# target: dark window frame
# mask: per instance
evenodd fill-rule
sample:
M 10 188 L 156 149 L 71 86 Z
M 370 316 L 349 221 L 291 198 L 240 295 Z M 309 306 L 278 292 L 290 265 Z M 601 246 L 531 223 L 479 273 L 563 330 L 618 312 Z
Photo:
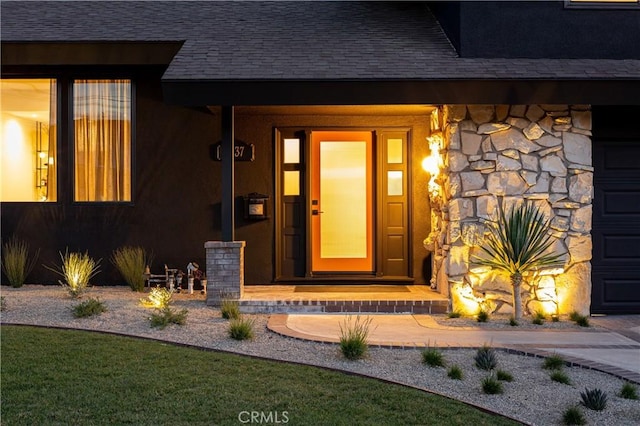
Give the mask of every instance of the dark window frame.
M 635 0 L 635 2 L 628 2 L 620 1 L 608 2 L 595 0 L 593 1 L 583 1 L 565 0 L 564 5 L 565 9 L 573 9 L 580 10 L 588 9 L 590 10 L 595 9 L 610 10 L 614 9 L 640 10 L 640 0 Z

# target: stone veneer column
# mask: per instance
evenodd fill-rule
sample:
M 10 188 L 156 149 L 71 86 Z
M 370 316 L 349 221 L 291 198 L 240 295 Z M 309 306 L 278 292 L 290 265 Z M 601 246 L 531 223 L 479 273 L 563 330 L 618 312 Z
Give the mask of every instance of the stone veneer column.
M 577 311 L 583 314 L 589 314 L 591 287 L 591 207 L 593 195 L 593 173 L 591 149 L 591 111 L 588 105 L 453 105 L 444 107 L 443 155 L 444 169 L 439 179 L 442 184 L 442 198 L 432 220 L 432 232 L 424 244 L 434 251 L 434 267 L 432 283 L 442 293 L 449 296 L 456 310 L 456 297 L 493 300 L 498 308 L 511 305 L 511 286 L 508 279 L 494 272 L 475 273 L 469 263 L 471 256 L 479 254 L 485 230 L 483 222 L 493 218 L 498 200 L 503 199 L 506 209 L 525 200 L 532 200 L 551 220 L 555 250 L 566 253 L 565 273 L 536 277 L 529 280 L 532 285 L 524 287 L 523 301 L 530 312 L 535 312 L 545 300 L 559 300 L 558 312 L 563 313 Z
M 220 241 L 205 241 L 206 261 L 207 291 L 207 305 L 218 306 L 223 298 L 239 299 L 243 297 L 244 277 L 244 253 L 245 241 L 224 242 Z

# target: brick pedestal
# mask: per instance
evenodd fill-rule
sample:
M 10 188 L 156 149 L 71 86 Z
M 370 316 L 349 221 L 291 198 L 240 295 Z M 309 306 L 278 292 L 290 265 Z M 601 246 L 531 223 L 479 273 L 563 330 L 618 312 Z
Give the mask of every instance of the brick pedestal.
M 207 297 L 206 304 L 212 306 L 219 306 L 222 298 L 238 299 L 242 298 L 243 294 L 244 280 L 244 253 L 245 241 L 224 242 L 220 241 L 205 241 L 206 261 L 207 291 Z

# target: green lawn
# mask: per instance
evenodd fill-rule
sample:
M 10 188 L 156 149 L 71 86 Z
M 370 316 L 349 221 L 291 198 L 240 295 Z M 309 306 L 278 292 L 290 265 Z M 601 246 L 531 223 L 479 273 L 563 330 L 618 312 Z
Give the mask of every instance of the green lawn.
M 85 332 L 2 325 L 1 330 L 1 416 L 3 425 L 96 424 L 175 425 L 228 425 L 249 424 L 251 412 L 263 412 L 263 424 L 320 425 L 487 425 L 511 425 L 516 423 L 480 411 L 457 402 L 408 388 L 373 380 L 310 367 L 260 360 L 234 355 L 204 351 L 151 341 Z M 272 423 L 266 422 L 270 412 Z

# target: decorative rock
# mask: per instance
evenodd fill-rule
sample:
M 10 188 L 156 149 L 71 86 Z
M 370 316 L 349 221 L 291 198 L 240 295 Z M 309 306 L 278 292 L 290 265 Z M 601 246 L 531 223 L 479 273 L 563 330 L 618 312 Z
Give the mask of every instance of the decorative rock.
M 497 201 L 495 197 L 491 195 L 477 197 L 476 201 L 477 211 L 477 215 L 479 218 L 492 219 L 496 210 L 497 206 Z
M 509 171 L 520 170 L 522 167 L 520 162 L 502 155 L 499 155 L 497 160 L 496 167 L 496 171 Z
M 460 239 L 461 235 L 461 228 L 459 220 L 451 223 L 449 227 L 448 244 L 452 244 L 456 242 Z
M 490 137 L 485 137 L 482 142 L 481 145 L 481 146 L 483 153 L 488 153 L 493 151 L 493 146 L 492 146 Z
M 572 122 L 573 126 L 580 129 L 588 130 L 592 130 L 592 124 L 591 111 L 580 111 L 574 110 L 571 112 Z
M 468 270 L 467 266 L 469 259 L 469 247 L 462 245 L 464 246 L 452 246 L 449 252 L 448 263 L 448 271 L 450 275 L 461 275 L 465 274 Z
M 555 209 L 577 209 L 581 207 L 580 203 L 565 201 L 560 201 L 556 202 L 553 202 L 551 206 Z
M 553 130 L 556 132 L 564 132 L 568 131 L 573 127 L 569 124 L 563 124 L 561 125 L 555 125 L 553 126 Z
M 480 145 L 482 141 L 482 136 L 475 133 L 468 132 L 464 130 L 461 134 L 462 152 L 468 155 L 475 155 L 479 153 Z
M 487 123 L 479 126 L 477 132 L 479 134 L 490 134 L 494 133 L 498 131 L 503 131 L 508 129 L 512 126 L 511 125 L 503 123 Z
M 551 194 L 550 195 L 549 200 L 551 203 L 555 203 L 561 200 L 563 200 L 567 198 L 567 194 L 565 194 L 557 193 L 559 194 L 553 193 Z
M 449 134 L 449 149 L 456 150 L 460 149 L 461 145 L 460 138 L 460 132 L 459 127 L 457 123 L 453 123 L 449 126 L 448 130 Z
M 467 110 L 465 105 L 449 105 L 447 106 L 448 112 L 448 119 L 454 122 L 458 122 L 464 120 L 466 116 Z
M 536 184 L 537 180 L 537 173 L 531 171 L 523 170 L 520 173 L 520 174 L 527 184 L 527 185 L 532 186 Z
M 508 157 L 515 160 L 519 160 L 520 158 L 520 154 L 517 150 L 511 149 L 506 149 L 508 150 L 504 150 L 502 153 L 503 156 Z
M 471 247 L 483 245 L 484 241 L 484 237 L 485 229 L 484 225 L 476 222 L 466 222 L 462 224 L 462 228 L 461 237 L 464 244 Z
M 568 248 L 572 263 L 578 263 L 590 260 L 592 256 L 592 242 L 590 236 L 581 236 L 577 237 L 569 236 L 564 240 Z
M 451 151 L 448 153 L 449 161 L 449 167 L 451 172 L 458 172 L 464 170 L 469 164 L 465 155 L 457 151 Z
M 530 170 L 535 172 L 539 171 L 539 164 L 538 159 L 535 155 L 530 155 L 522 154 L 520 158 L 521 158 L 523 168 L 527 170 Z
M 509 130 L 494 133 L 490 135 L 494 147 L 499 151 L 504 151 L 505 149 L 514 148 L 526 154 L 540 150 L 541 147 L 525 138 L 521 132 L 513 128 L 507 129 Z
M 587 136 L 592 136 L 592 132 L 589 130 L 580 129 L 575 127 L 571 127 L 570 131 L 573 133 L 576 133 L 581 134 Z
M 544 134 L 544 130 L 538 125 L 536 123 L 532 123 L 524 129 L 523 132 L 526 137 L 531 140 L 535 140 L 539 138 Z
M 495 172 L 490 174 L 487 181 L 487 189 L 492 193 L 498 195 L 521 195 L 526 191 L 527 187 L 525 181 L 521 178 L 520 174 L 514 171 L 506 171 L 502 172 Z
M 536 140 L 536 143 L 544 147 L 548 147 L 557 146 L 561 144 L 562 140 L 553 136 L 549 135 L 546 135 Z
M 571 176 L 569 180 L 569 198 L 580 203 L 586 204 L 591 203 L 593 196 L 593 173 L 583 173 L 573 176 Z
M 566 217 L 570 217 L 572 212 L 571 210 L 559 209 L 557 210 L 556 211 L 556 215 Z
M 594 171 L 594 167 L 593 166 L 589 166 L 572 163 L 568 165 L 569 170 L 575 171 L 576 174 L 578 174 L 578 171 L 588 171 L 592 172 Z
M 567 168 L 561 158 L 556 155 L 550 155 L 545 157 L 540 160 L 540 164 L 541 170 L 549 172 L 553 176 L 566 176 L 567 172 Z
M 452 176 L 451 176 L 449 181 L 449 185 L 445 187 L 445 191 L 448 186 L 450 197 L 455 197 L 459 196 L 462 190 L 460 175 L 454 175 Z
M 523 197 L 528 200 L 548 200 L 551 196 L 547 193 L 528 193 L 523 195 Z
M 546 117 L 538 122 L 538 124 L 544 131 L 548 133 L 552 133 L 553 131 L 553 120 L 551 117 L 547 116 Z
M 467 191 L 472 190 L 484 188 L 485 182 L 484 176 L 479 172 L 475 171 L 473 172 L 466 172 L 460 173 L 462 188 L 463 191 Z
M 478 161 L 482 159 L 482 155 L 469 155 L 468 157 L 468 161 L 471 162 Z
M 508 295 L 512 290 L 512 286 L 509 277 L 505 274 L 495 270 L 485 273 L 480 281 L 480 285 L 478 288 L 478 292 L 497 291 L 501 291 Z
M 589 315 L 590 311 L 591 293 L 591 266 L 589 262 L 584 262 L 572 266 L 564 273 L 555 278 L 556 287 L 559 303 L 559 313 L 568 314 L 575 311 L 583 315 Z
M 495 167 L 495 163 L 491 161 L 477 161 L 470 164 L 470 169 L 475 170 L 483 170 L 494 169 Z
M 591 141 L 588 136 L 566 132 L 563 135 L 564 152 L 568 162 L 592 166 L 592 156 Z
M 557 177 L 552 180 L 551 185 L 551 191 L 555 193 L 566 193 L 568 192 L 567 188 L 566 179 L 565 177 Z
M 558 116 L 552 121 L 554 121 L 554 125 L 564 125 L 571 124 L 571 117 L 567 116 Z
M 563 232 L 568 231 L 569 227 L 569 218 L 565 217 L 557 216 L 552 219 L 550 223 L 550 227 L 555 230 Z
M 454 199 L 449 202 L 449 209 L 450 221 L 460 221 L 473 216 L 473 202 L 469 199 Z
M 499 121 L 504 121 L 508 115 L 509 111 L 509 105 L 497 105 L 495 106 L 496 116 L 496 120 Z
M 465 132 L 466 131 L 476 133 L 477 129 L 477 125 L 471 120 L 464 120 L 459 123 L 459 127 L 461 132 Z
M 516 128 L 522 129 L 526 128 L 530 123 L 530 121 L 526 119 L 522 118 L 513 117 L 509 117 L 506 121 L 511 126 L 518 127 Z
M 469 105 L 468 110 L 472 120 L 476 123 L 479 124 L 487 123 L 493 119 L 495 111 L 494 105 Z
M 529 189 L 528 193 L 543 193 L 548 194 L 550 181 L 549 174 L 548 172 L 542 172 L 539 177 L 537 182 L 534 186 Z
M 592 228 L 592 206 L 590 205 L 578 209 L 574 211 L 571 215 L 570 229 L 573 231 L 583 233 L 589 233 Z
M 476 190 L 465 191 L 461 194 L 463 198 L 464 197 L 474 197 L 478 196 L 485 195 L 489 194 L 489 191 L 485 189 L 480 189 Z
M 496 161 L 497 159 L 497 153 L 489 152 L 491 153 L 487 153 L 483 154 L 482 159 L 488 161 Z
M 524 117 L 526 110 L 526 105 L 511 105 L 510 111 L 510 115 L 516 117 Z
M 555 146 L 557 147 L 553 147 L 545 149 L 539 152 L 539 156 L 542 157 L 544 157 L 552 153 L 558 152 L 562 150 L 562 147 L 560 146 Z
M 530 121 L 535 122 L 539 121 L 541 119 L 545 116 L 545 111 L 537 105 L 530 105 L 527 109 L 526 116 Z

